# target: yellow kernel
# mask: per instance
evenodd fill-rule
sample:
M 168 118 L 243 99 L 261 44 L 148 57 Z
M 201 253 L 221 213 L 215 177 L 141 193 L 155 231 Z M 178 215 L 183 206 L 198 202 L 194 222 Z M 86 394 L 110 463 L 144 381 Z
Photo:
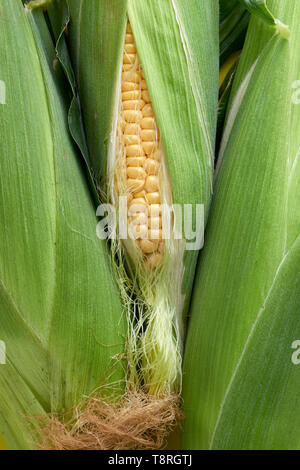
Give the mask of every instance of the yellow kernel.
M 135 110 L 126 110 L 123 112 L 123 116 L 126 122 L 133 123 L 139 122 L 141 118 L 141 111 Z
M 146 197 L 147 201 L 150 205 L 155 204 L 160 204 L 161 200 L 160 197 L 160 193 L 158 192 L 154 192 L 152 193 L 147 193 Z
M 143 108 L 145 104 L 146 103 L 142 100 L 129 100 L 127 101 L 123 101 L 122 106 L 124 110 L 139 110 Z
M 138 72 L 134 71 L 130 72 L 122 72 L 122 81 L 127 81 L 135 83 L 139 83 L 140 79 L 140 76 Z
M 159 181 L 157 176 L 151 175 L 147 177 L 145 184 L 145 190 L 149 193 L 153 193 L 159 190 Z
M 136 135 L 124 135 L 123 138 L 124 145 L 127 146 L 135 145 L 140 144 L 140 137 Z
M 138 90 L 134 90 L 130 91 L 124 92 L 122 94 L 122 99 L 123 101 L 132 100 L 139 100 L 141 96 L 141 92 Z
M 127 22 L 126 31 L 128 33 L 132 33 L 132 31 L 131 26 L 129 21 Z
M 122 92 L 125 92 L 135 90 L 139 88 L 139 85 L 135 83 L 128 81 L 122 81 L 122 87 L 121 85 Z
M 151 129 L 145 129 L 141 131 L 141 136 L 143 141 L 152 142 L 157 140 L 157 134 L 155 130 Z
M 148 90 L 148 88 L 147 84 L 145 80 L 141 80 L 141 89 L 144 90 Z
M 130 54 L 132 53 L 136 53 L 136 48 L 135 44 L 126 43 L 124 48 L 125 52 Z
M 126 33 L 125 38 L 125 44 L 132 43 L 134 43 L 134 39 L 132 33 Z
M 123 56 L 123 64 L 134 64 L 136 60 L 136 54 L 131 54 L 125 53 Z
M 139 134 L 140 128 L 138 124 L 132 123 L 128 123 L 130 124 L 125 124 L 124 130 L 124 134 L 127 135 L 137 135 Z
M 148 175 L 157 175 L 159 171 L 160 165 L 156 160 L 149 158 L 147 158 L 144 163 L 144 168 Z
M 145 200 L 146 196 L 146 192 L 144 190 L 140 191 L 141 192 L 135 194 L 135 198 L 144 198 Z
M 145 161 L 146 161 L 146 157 L 127 157 L 126 161 L 127 165 L 127 166 L 134 167 L 144 167 Z
M 142 93 L 142 96 L 144 100 L 146 103 L 150 103 L 151 102 L 151 98 L 149 93 L 148 90 L 144 90 Z
M 127 186 L 130 191 L 134 193 L 142 190 L 144 186 L 145 182 L 144 180 L 137 179 L 133 179 L 129 178 L 127 180 Z
M 141 167 L 127 167 L 127 174 L 128 178 L 139 179 L 140 179 L 144 180 L 146 176 L 145 170 Z
M 139 245 L 144 254 L 150 254 L 154 252 L 158 249 L 158 245 L 159 245 L 157 241 L 147 240 L 149 239 L 145 239 L 140 241 Z
M 148 103 L 148 104 L 145 105 L 142 112 L 144 118 L 145 117 L 154 117 L 154 113 L 153 110 L 152 105 Z
M 156 129 L 156 123 L 154 118 L 152 117 L 146 117 L 141 120 L 141 127 L 144 129 Z
M 128 72 L 133 70 L 134 68 L 134 64 L 123 64 L 122 67 L 122 71 L 124 72 Z
M 157 142 L 142 142 L 142 146 L 144 151 L 147 155 L 149 155 L 154 152 L 155 149 L 157 144 L 155 143 Z
M 129 157 L 133 157 L 144 156 L 144 152 L 142 147 L 140 146 L 142 145 L 130 145 L 126 147 L 126 156 Z

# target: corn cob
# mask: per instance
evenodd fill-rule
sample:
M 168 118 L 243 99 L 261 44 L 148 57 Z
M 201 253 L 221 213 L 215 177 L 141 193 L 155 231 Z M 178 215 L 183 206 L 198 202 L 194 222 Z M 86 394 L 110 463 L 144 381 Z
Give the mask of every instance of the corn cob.
M 119 141 L 121 156 L 120 166 L 126 168 L 126 185 L 129 199 L 128 204 L 129 222 L 133 224 L 138 242 L 137 245 L 145 256 L 145 262 L 151 267 L 157 267 L 162 259 L 162 254 L 164 245 L 162 239 L 162 227 L 160 174 L 163 149 L 146 81 L 138 58 L 131 27 L 128 21 L 126 32 L 122 71 L 122 89 L 120 109 L 120 131 Z M 140 205 L 140 211 L 135 215 L 130 217 L 130 211 Z M 123 182 L 119 180 L 120 174 L 116 174 L 116 186 L 121 188 Z

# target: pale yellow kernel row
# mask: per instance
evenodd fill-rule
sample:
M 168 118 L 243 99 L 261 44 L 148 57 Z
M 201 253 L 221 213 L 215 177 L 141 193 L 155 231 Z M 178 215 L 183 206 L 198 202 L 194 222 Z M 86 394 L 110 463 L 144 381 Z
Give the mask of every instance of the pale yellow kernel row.
M 123 134 L 123 145 L 125 150 L 127 187 L 130 193 L 129 204 L 129 219 L 139 247 L 146 257 L 148 266 L 155 267 L 160 263 L 164 249 L 164 243 L 162 239 L 162 226 L 160 186 L 159 176 L 162 154 L 159 148 L 160 137 L 145 77 L 137 56 L 137 52 L 131 28 L 128 21 L 126 31 L 122 72 L 121 99 L 122 103 L 121 112 L 121 127 Z

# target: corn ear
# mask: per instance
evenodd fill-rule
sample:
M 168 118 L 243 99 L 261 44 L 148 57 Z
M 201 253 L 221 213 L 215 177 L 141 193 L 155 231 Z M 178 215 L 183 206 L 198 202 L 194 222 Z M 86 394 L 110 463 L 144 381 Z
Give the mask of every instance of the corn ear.
M 295 194 L 299 199 L 299 186 L 293 183 L 299 180 L 299 167 L 297 158 L 300 142 L 295 130 L 299 125 L 299 112 L 292 99 L 293 84 L 299 70 L 299 3 L 288 3 L 275 0 L 268 3 L 276 16 L 290 26 L 291 38 L 286 42 L 258 19 L 252 19 L 235 82 L 219 157 L 215 188 L 215 195 L 206 234 L 206 244 L 201 256 L 195 284 L 185 358 L 183 394 L 185 402 L 186 418 L 182 438 L 184 449 L 298 449 L 300 444 L 299 425 L 299 374 L 292 360 L 293 344 L 300 336 L 299 312 L 299 240 L 300 226 L 299 215 L 295 218 Z
M 25 13 L 20 0 L 2 0 L 1 5 L 0 55 L 1 79 L 6 83 L 6 103 L 0 106 L 1 195 L 0 200 L 1 225 L 0 268 L 1 273 L 0 296 L 1 309 L 0 324 L 0 339 L 6 343 L 6 364 L 0 366 L 0 431 L 11 449 L 26 449 L 35 445 L 33 430 L 26 416 L 45 416 L 54 412 L 61 413 L 72 408 L 98 387 L 111 383 L 116 395 L 122 393 L 124 375 L 121 360 L 125 329 L 119 294 L 111 272 L 106 244 L 97 239 L 95 210 L 76 149 L 68 131 L 66 101 L 68 86 L 64 81 L 62 71 L 55 60 L 55 52 L 42 13 Z
M 120 109 L 122 63 L 127 22 L 131 26 L 139 63 L 142 68 L 163 150 L 163 165 L 166 177 L 162 183 L 163 190 L 170 188 L 172 202 L 180 205 L 189 204 L 204 204 L 205 220 L 208 213 L 212 189 L 213 153 L 215 136 L 218 66 L 217 60 L 218 54 L 218 2 L 169 0 L 157 1 L 96 1 L 82 2 L 74 0 L 69 2 L 71 16 L 70 29 L 70 47 L 75 68 L 93 167 L 96 177 L 102 184 L 101 189 L 110 201 L 114 202 L 114 169 L 116 165 L 118 144 L 118 128 L 120 121 Z M 135 280 L 137 298 L 131 310 L 139 309 L 141 321 L 136 322 L 136 317 L 130 317 L 131 330 L 129 335 L 131 344 L 132 376 L 138 371 L 138 382 L 143 383 L 146 390 L 158 395 L 180 391 L 183 325 L 191 291 L 198 250 L 184 252 L 184 243 L 180 243 L 177 250 L 169 251 L 159 270 L 146 271 L 136 251 L 125 249 L 125 258 Z M 123 247 L 117 246 L 114 251 L 123 252 Z M 137 84 L 140 79 L 137 74 L 133 80 Z

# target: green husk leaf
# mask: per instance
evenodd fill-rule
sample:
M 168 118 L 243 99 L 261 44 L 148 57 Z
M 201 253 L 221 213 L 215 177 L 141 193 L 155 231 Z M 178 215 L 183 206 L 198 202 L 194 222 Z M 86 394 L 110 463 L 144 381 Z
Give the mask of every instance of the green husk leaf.
M 234 79 L 238 65 L 239 61 L 239 55 L 234 56 L 234 61 L 223 82 L 221 86 L 219 91 L 218 114 L 217 130 L 216 147 L 216 153 L 217 155 L 222 137 L 224 126 L 226 114 L 231 93 Z
M 298 43 L 300 35 L 298 19 L 300 13 L 298 4 L 283 5 L 280 1 L 272 1 L 272 7 L 291 27 L 291 41 L 283 41 L 276 35 L 272 35 L 261 21 L 252 18 L 234 86 L 220 153 L 215 188 L 215 193 L 206 234 L 206 244 L 200 258 L 195 284 L 185 358 L 183 394 L 185 402 L 186 418 L 182 437 L 184 449 L 267 449 L 300 448 L 300 436 L 295 424 L 293 436 L 289 439 L 285 428 L 298 409 L 299 375 L 291 362 L 291 337 L 298 339 L 300 332 L 295 316 L 299 305 L 299 238 L 300 228 L 299 215 L 295 216 L 294 197 L 299 198 L 299 189 L 294 182 L 299 181 L 299 166 L 295 157 L 300 144 L 298 135 L 293 131 L 299 127 L 299 113 L 292 101 L 292 84 L 299 69 Z
M 279 267 L 265 303 L 260 311 L 241 357 L 228 388 L 226 397 L 219 413 L 219 419 L 213 436 L 212 447 L 216 449 L 257 449 L 292 450 L 299 449 L 300 444 L 299 433 L 300 419 L 297 411 L 300 405 L 299 394 L 300 381 L 299 366 L 292 361 L 292 356 L 295 350 L 293 343 L 300 338 L 299 308 L 300 304 L 300 236 L 289 250 Z
M 0 450 L 8 450 L 8 449 L 5 442 L 1 436 L 0 437 Z
M 96 204 L 99 205 L 99 196 L 91 169 L 91 165 L 82 117 L 81 107 L 77 89 L 75 76 L 68 49 L 65 33 L 69 27 L 70 17 L 68 5 L 66 0 L 51 0 L 51 2 L 47 7 L 47 16 L 53 37 L 55 38 L 55 48 L 57 57 L 60 62 L 72 91 L 73 96 L 70 102 L 68 117 L 69 128 L 72 136 L 79 148 L 86 164 L 88 181 Z
M 77 0 L 67 1 L 71 14 L 71 21 L 69 27 L 69 43 L 75 76 L 80 99 L 90 156 L 90 170 L 98 185 L 103 181 L 106 165 L 106 159 L 114 102 L 113 90 L 115 90 L 118 76 L 118 68 L 122 55 L 123 31 L 125 27 L 127 0 L 105 0 L 101 2 L 94 0 L 83 2 Z
M 97 239 L 95 210 L 77 151 L 68 131 L 66 86 L 60 65 L 54 67 L 55 53 L 42 11 L 27 12 L 27 19 L 19 0 L 3 0 L 1 5 L 2 23 L 0 38 L 3 45 L 0 52 L 1 78 L 6 84 L 6 104 L 0 107 L 1 155 L 1 187 L 5 188 L 0 197 L 1 225 L 0 263 L 1 293 L 0 337 L 7 345 L 7 365 L 0 365 L 0 431 L 11 449 L 32 447 L 34 435 L 26 417 L 70 409 L 101 385 L 110 383 L 117 394 L 123 391 L 124 373 L 120 358 L 124 348 L 125 325 L 118 291 L 111 272 L 106 244 Z
M 299 192 L 297 189 L 299 186 L 299 157 L 298 159 L 300 144 L 300 123 L 298 117 L 298 112 L 299 84 L 298 79 L 300 66 L 296 46 L 299 34 L 298 21 L 296 14 L 287 16 L 286 5 L 280 1 L 269 0 L 269 3 L 276 16 L 287 19 L 291 27 L 291 44 L 290 48 L 292 56 L 289 74 L 291 98 L 291 134 L 294 138 L 289 140 L 291 147 L 289 161 L 291 173 L 289 187 L 290 196 L 288 204 L 291 215 L 288 219 L 289 228 L 287 231 L 287 243 L 289 247 L 294 242 L 298 235 L 299 219 L 300 215 L 298 210 L 299 204 Z M 262 53 L 266 45 L 275 34 L 261 22 L 253 20 L 249 25 L 248 38 L 245 44 L 243 53 L 239 61 L 239 65 L 233 85 L 228 107 L 228 111 L 233 107 L 233 103 L 242 84 L 251 70 L 257 59 Z M 227 111 L 227 119 L 229 114 Z
M 235 8 L 237 5 L 239 0 L 219 0 L 219 7 L 220 13 L 219 17 L 220 25 L 222 24 Z
M 244 43 L 245 37 L 249 22 L 250 16 L 249 12 L 244 7 L 238 3 L 238 0 L 231 2 L 227 5 L 228 2 L 220 1 L 221 14 L 220 19 L 220 64 L 222 65 L 228 58 L 234 52 L 242 49 Z
M 275 26 L 278 33 L 280 35 L 285 39 L 289 39 L 290 35 L 290 30 L 288 26 L 280 21 L 279 19 L 275 18 L 273 14 L 267 5 L 267 0 L 239 0 L 245 8 L 248 8 L 249 12 L 255 14 L 261 18 L 267 23 Z
M 157 8 L 157 2 L 130 1 L 128 11 L 139 54 L 152 100 L 163 142 L 173 195 L 173 201 L 178 204 L 204 204 L 205 220 L 207 218 L 212 188 L 213 154 L 216 119 L 215 111 L 217 63 L 210 59 L 216 57 L 217 52 L 216 35 L 216 24 L 213 11 L 218 7 L 202 2 L 184 4 L 180 1 L 165 1 Z M 186 273 L 183 282 L 183 292 L 187 294 L 185 306 L 187 310 L 198 252 L 185 252 L 185 261 Z M 168 54 L 162 56 L 159 50 L 167 50 Z M 211 40 L 207 41 L 208 36 Z
M 28 2 L 26 1 L 28 0 L 22 0 L 22 1 L 25 5 L 26 3 L 28 8 L 33 10 L 41 8 L 46 9 L 51 4 L 52 0 L 32 0 Z
M 151 2 L 133 0 L 129 2 L 128 12 L 139 55 L 146 78 L 163 141 L 172 187 L 174 203 L 204 203 L 207 215 L 211 192 L 211 176 L 213 161 L 214 136 L 216 121 L 215 109 L 216 89 L 215 79 L 216 73 L 216 61 L 207 59 L 216 56 L 217 46 L 215 42 L 216 34 L 212 6 L 207 6 L 207 2 L 189 2 L 184 4 L 180 1 L 163 1 L 158 8 L 157 1 Z M 167 49 L 168 53 L 163 57 L 158 51 Z M 208 25 L 206 30 L 201 26 L 205 18 Z M 206 34 L 213 39 L 208 42 Z M 184 133 L 185 139 L 181 138 Z
M 68 121 L 71 134 L 74 140 L 78 146 L 85 161 L 87 167 L 89 183 L 96 203 L 99 204 L 99 197 L 91 169 L 90 157 L 87 145 L 84 127 L 82 117 L 81 107 L 77 89 L 75 76 L 68 49 L 65 33 L 69 26 L 70 16 L 68 5 L 65 0 L 52 0 L 51 4 L 48 6 L 47 11 L 55 40 L 56 54 L 62 66 L 73 93 L 68 115 Z

